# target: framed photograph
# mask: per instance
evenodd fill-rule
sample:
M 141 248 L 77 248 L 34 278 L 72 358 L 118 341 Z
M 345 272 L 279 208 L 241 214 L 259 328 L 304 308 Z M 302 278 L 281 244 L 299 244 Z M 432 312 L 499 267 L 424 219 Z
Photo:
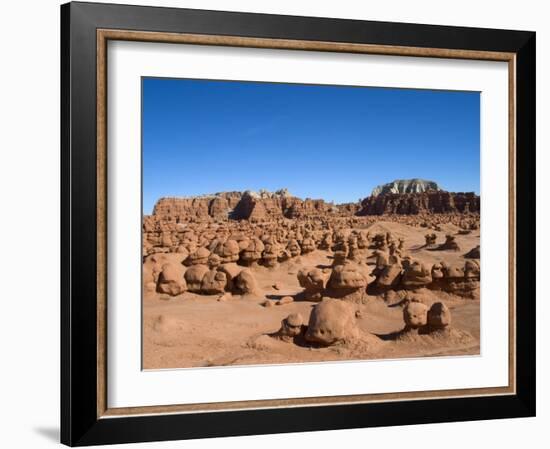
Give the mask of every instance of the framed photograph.
M 70 2 L 61 7 L 62 159 L 61 440 L 73 446 L 535 416 L 535 36 L 534 32 Z

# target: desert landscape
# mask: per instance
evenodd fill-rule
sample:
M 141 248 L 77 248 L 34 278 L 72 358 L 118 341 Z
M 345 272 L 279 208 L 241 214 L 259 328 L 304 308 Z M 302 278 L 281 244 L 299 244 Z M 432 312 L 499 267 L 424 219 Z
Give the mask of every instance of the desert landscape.
M 285 189 L 273 192 L 233 191 L 189 197 L 158 198 L 151 215 L 143 215 L 143 369 L 155 369 L 293 363 L 391 358 L 473 355 L 480 353 L 480 197 L 474 193 L 448 192 L 433 181 L 409 179 L 393 181 L 376 187 L 359 202 L 336 204 L 319 199 L 297 198 Z

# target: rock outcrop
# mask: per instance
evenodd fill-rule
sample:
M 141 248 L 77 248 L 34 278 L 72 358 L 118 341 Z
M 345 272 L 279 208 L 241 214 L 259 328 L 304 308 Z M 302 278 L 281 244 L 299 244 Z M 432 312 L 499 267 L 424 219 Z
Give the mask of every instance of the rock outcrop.
M 356 309 L 349 303 L 334 299 L 325 299 L 314 307 L 311 313 L 305 337 L 307 341 L 323 345 L 331 345 L 337 342 L 354 339 L 359 337 L 360 331 L 357 324 Z
M 389 215 L 396 214 L 411 215 L 441 213 L 479 213 L 480 209 L 480 197 L 472 192 L 464 193 L 460 192 L 458 193 L 442 191 L 428 191 L 419 193 L 393 193 L 372 195 L 361 201 L 361 207 L 356 215 Z
M 402 179 L 378 186 L 373 189 L 371 196 L 390 194 L 420 193 L 431 191 L 441 191 L 441 189 L 436 182 L 415 178 L 406 180 Z

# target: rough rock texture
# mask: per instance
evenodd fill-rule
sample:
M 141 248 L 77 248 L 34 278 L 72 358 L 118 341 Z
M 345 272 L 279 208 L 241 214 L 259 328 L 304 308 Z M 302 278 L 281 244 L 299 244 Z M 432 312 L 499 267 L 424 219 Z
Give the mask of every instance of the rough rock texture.
M 480 197 L 473 192 L 467 193 L 456 193 L 441 191 L 428 191 L 420 193 L 408 193 L 398 194 L 390 193 L 367 197 L 361 203 L 361 208 L 356 215 L 385 215 L 396 214 L 415 215 L 425 213 L 458 213 L 475 212 L 479 213 L 480 207 Z
M 439 245 L 438 249 L 441 250 L 460 251 L 460 248 L 458 244 L 454 235 L 447 234 L 445 237 L 446 237 L 445 242 L 440 245 Z
M 464 265 L 456 263 L 454 264 L 435 264 L 432 268 L 432 274 L 433 282 L 427 287 L 436 290 L 441 290 L 467 298 L 479 299 L 480 285 L 480 266 L 478 261 L 474 259 L 468 259 Z
M 305 338 L 310 342 L 317 343 L 323 345 L 331 345 L 337 342 L 342 341 L 350 340 L 358 337 L 360 332 L 357 324 L 356 309 L 349 303 L 334 299 L 325 299 L 314 307 L 311 313 Z
M 427 315 L 427 324 L 430 330 L 437 330 L 445 328 L 451 324 L 451 313 L 448 307 L 444 303 L 440 302 L 434 302 L 430 308 Z
M 301 335 L 305 332 L 304 320 L 301 314 L 297 313 L 293 313 L 286 318 L 281 321 L 281 328 L 274 334 L 272 334 L 273 337 L 278 338 L 284 341 L 289 342 L 293 341 L 297 337 Z
M 207 265 L 197 264 L 198 265 L 193 265 L 186 270 L 185 275 L 185 280 L 187 283 L 188 290 L 192 292 L 200 293 L 202 286 L 202 282 L 205 275 L 210 271 Z
M 427 266 L 418 261 L 410 261 L 406 266 L 403 271 L 401 282 L 404 288 L 418 288 L 430 284 L 432 281 L 431 269 Z
M 193 219 L 200 219 L 208 217 L 227 217 L 229 213 L 237 204 L 242 196 L 241 192 L 223 192 L 210 195 L 186 198 L 160 198 L 154 206 L 153 215 L 169 217 L 176 220 L 178 222 Z
M 304 288 L 304 298 L 310 300 L 320 300 L 323 292 L 326 286 L 328 276 L 321 270 L 317 268 L 312 269 L 303 269 L 299 271 L 297 275 L 300 286 Z
M 263 251 L 264 251 L 265 247 L 263 243 L 260 239 L 256 238 L 252 238 L 249 242 L 245 249 L 241 252 L 241 259 L 245 265 L 252 265 L 256 263 L 261 259 Z
M 236 262 L 239 258 L 240 249 L 239 245 L 236 240 L 229 239 L 224 242 L 220 242 L 214 249 L 213 252 L 219 256 L 221 263 L 225 263 Z
M 396 180 L 392 182 L 375 187 L 371 194 L 373 196 L 389 194 L 416 193 L 421 193 L 429 191 L 440 191 L 440 188 L 436 182 L 414 178 L 416 179 L 400 180 Z
M 184 269 L 182 265 L 170 264 L 164 264 L 158 278 L 157 289 L 156 287 L 157 292 L 167 294 L 172 296 L 176 296 L 186 291 L 187 289 L 187 285 L 183 275 Z
M 245 295 L 260 295 L 256 280 L 253 275 L 248 269 L 244 269 L 237 275 L 233 281 L 234 289 L 239 293 Z
M 330 276 L 325 294 L 330 297 L 334 298 L 351 299 L 361 299 L 366 295 L 367 279 L 360 267 L 352 261 L 347 260 L 342 264 L 334 267 Z
M 418 302 L 409 302 L 403 310 L 403 318 L 405 323 L 406 329 L 417 329 L 422 327 L 426 325 L 428 321 L 428 308 L 425 304 Z
M 225 272 L 212 270 L 203 275 L 200 292 L 206 294 L 216 294 L 224 292 L 227 284 L 227 278 Z

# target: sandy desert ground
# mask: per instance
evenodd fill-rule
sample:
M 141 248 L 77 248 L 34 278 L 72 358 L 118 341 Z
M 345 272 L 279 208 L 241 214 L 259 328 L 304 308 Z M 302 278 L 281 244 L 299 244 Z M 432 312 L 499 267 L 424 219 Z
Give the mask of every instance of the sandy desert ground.
M 143 369 L 151 369 L 315 362 L 322 361 L 480 354 L 479 254 L 474 253 L 480 243 L 479 216 L 464 215 L 437 215 L 421 218 L 399 217 L 335 218 L 321 226 L 330 228 L 329 233 L 312 230 L 313 249 L 308 247 L 307 237 L 300 236 L 301 255 L 287 253 L 293 236 L 289 234 L 285 245 L 261 235 L 271 224 L 245 225 L 252 228 L 260 227 L 259 237 L 242 237 L 236 257 L 228 241 L 237 234 L 230 226 L 216 242 L 211 236 L 203 240 L 194 225 L 193 242 L 172 242 L 173 248 L 167 251 L 160 242 L 154 250 L 148 242 L 144 243 L 143 306 Z M 243 254 L 253 254 L 255 240 L 263 240 L 261 256 L 269 253 L 270 243 L 284 248 L 276 261 L 247 259 Z M 223 224 L 198 225 L 204 235 L 214 228 L 217 237 Z M 186 225 L 179 228 L 180 234 L 191 231 Z M 429 244 L 427 234 L 435 235 L 435 243 Z M 329 245 L 324 241 L 330 233 Z

